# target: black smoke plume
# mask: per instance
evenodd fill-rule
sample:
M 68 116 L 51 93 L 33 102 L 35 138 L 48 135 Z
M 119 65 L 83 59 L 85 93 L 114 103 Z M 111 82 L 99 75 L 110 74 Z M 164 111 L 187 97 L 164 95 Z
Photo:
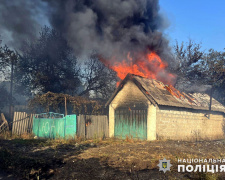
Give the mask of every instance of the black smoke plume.
M 0 34 L 3 41 L 5 43 L 9 46 L 17 50 L 21 48 L 23 42 L 29 40 L 33 41 L 32 40 L 36 37 L 37 37 L 41 27 L 44 21 L 42 17 L 43 15 L 43 11 L 45 11 L 45 5 L 42 1 L 34 0 L 31 1 L 27 0 L 1 0 L 0 3 Z
M 75 54 L 79 56 L 88 55 L 94 52 L 107 59 L 113 56 L 119 60 L 124 58 L 129 51 L 133 55 L 150 50 L 156 52 L 160 57 L 169 62 L 170 56 L 170 50 L 167 39 L 163 35 L 163 31 L 168 24 L 159 12 L 159 5 L 158 0 L 35 0 L 31 1 L 23 0 L 4 0 L 0 2 L 0 22 L 1 26 L 0 31 L 0 35 L 15 48 L 20 48 L 23 41 L 25 40 L 32 39 L 37 36 L 41 26 L 48 23 L 55 29 L 60 31 L 69 44 L 74 50 Z
M 170 49 L 168 45 L 168 40 L 164 38 L 162 32 L 167 24 L 165 20 L 159 13 L 159 5 L 158 0 L 63 0 L 59 1 L 51 0 L 46 0 L 50 8 L 49 16 L 51 25 L 62 32 L 67 41 L 77 54 L 82 55 L 86 55 L 93 51 L 108 59 L 113 56 L 120 58 L 127 55 L 128 52 L 142 52 L 147 50 L 154 51 L 164 59 L 168 59 Z

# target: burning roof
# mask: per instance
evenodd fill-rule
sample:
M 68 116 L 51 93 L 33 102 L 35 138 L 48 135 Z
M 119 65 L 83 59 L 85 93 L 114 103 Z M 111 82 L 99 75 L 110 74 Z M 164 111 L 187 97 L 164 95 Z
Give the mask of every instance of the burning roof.
M 108 61 L 101 57 L 100 59 L 105 65 L 111 69 L 116 72 L 119 79 L 124 79 L 128 73 L 138 75 L 142 77 L 148 78 L 151 79 L 157 79 L 167 84 L 174 84 L 176 79 L 176 75 L 173 74 L 168 72 L 167 68 L 168 66 L 167 62 L 162 60 L 159 55 L 158 55 L 154 52 L 148 52 L 146 53 L 138 53 L 138 57 L 132 57 L 129 52 L 127 56 L 127 57 L 121 61 L 120 61 L 115 58 L 113 58 L 109 61 Z M 116 84 L 119 85 L 119 82 Z
M 133 81 L 145 95 L 153 104 L 169 106 L 188 108 L 195 109 L 205 110 L 209 110 L 209 108 L 210 96 L 206 94 L 200 93 L 187 93 L 181 92 L 173 87 L 172 85 L 166 85 L 160 81 L 152 79 L 148 79 L 143 77 L 131 74 L 128 74 L 126 77 L 120 84 L 115 92 L 109 100 L 106 105 L 110 105 L 109 104 L 120 90 L 121 90 L 124 84 L 129 80 Z M 212 101 L 212 110 L 215 111 L 225 112 L 225 108 L 223 105 L 213 98 Z

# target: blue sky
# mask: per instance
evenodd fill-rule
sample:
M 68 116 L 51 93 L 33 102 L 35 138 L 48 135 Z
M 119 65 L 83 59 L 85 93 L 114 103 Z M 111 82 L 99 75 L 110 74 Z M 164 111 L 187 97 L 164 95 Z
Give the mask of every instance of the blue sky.
M 170 25 L 165 32 L 169 39 L 172 46 L 175 42 L 175 38 L 180 42 L 187 42 L 189 38 L 193 39 L 196 42 L 202 42 L 202 49 L 205 50 L 212 48 L 218 51 L 222 51 L 225 47 L 225 1 L 223 0 L 189 0 L 159 0 L 161 10 L 160 11 L 166 16 L 170 23 Z

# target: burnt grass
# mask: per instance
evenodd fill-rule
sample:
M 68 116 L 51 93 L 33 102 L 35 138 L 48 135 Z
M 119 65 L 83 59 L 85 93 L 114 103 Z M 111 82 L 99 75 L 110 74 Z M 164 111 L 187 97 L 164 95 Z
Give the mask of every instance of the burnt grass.
M 0 139 L 0 170 L 6 172 L 13 174 L 16 179 L 88 179 L 132 179 L 205 179 L 225 179 L 225 173 L 177 173 L 177 159 L 191 159 L 195 158 L 202 159 L 223 159 L 225 154 L 225 140 L 215 141 L 187 142 L 181 141 L 155 141 L 151 142 L 143 141 L 136 141 L 131 139 L 121 140 L 115 139 L 99 140 L 79 141 L 71 140 L 72 141 L 61 140 L 17 139 L 7 140 Z M 171 171 L 165 173 L 159 170 L 157 164 L 159 163 L 159 159 L 165 158 L 171 160 Z

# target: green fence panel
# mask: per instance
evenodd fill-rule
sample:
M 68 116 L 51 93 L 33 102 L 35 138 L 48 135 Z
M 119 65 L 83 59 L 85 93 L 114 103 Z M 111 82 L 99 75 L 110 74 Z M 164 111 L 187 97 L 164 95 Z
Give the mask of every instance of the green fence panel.
M 65 137 L 68 138 L 74 138 L 76 134 L 76 125 L 77 127 L 76 122 L 76 115 L 68 115 L 64 118 L 66 119 L 65 122 L 66 123 L 65 126 Z
M 64 126 L 65 122 L 64 123 L 65 119 L 66 118 L 55 118 L 57 119 L 52 119 L 51 129 L 51 133 L 50 138 L 64 138 L 64 128 L 65 124 Z
M 34 116 L 33 119 L 33 134 L 36 136 L 38 136 L 39 126 L 39 119 Z
M 38 137 L 50 138 L 50 131 L 52 119 L 43 118 L 39 118 L 39 126 Z
M 60 114 L 48 113 L 44 113 L 42 114 L 36 115 L 34 116 L 33 125 L 33 132 L 35 136 L 45 138 L 68 138 L 75 137 L 76 135 L 77 129 L 76 131 L 77 122 L 76 115 L 67 115 L 65 118 L 62 114 L 62 118 L 58 118 Z

